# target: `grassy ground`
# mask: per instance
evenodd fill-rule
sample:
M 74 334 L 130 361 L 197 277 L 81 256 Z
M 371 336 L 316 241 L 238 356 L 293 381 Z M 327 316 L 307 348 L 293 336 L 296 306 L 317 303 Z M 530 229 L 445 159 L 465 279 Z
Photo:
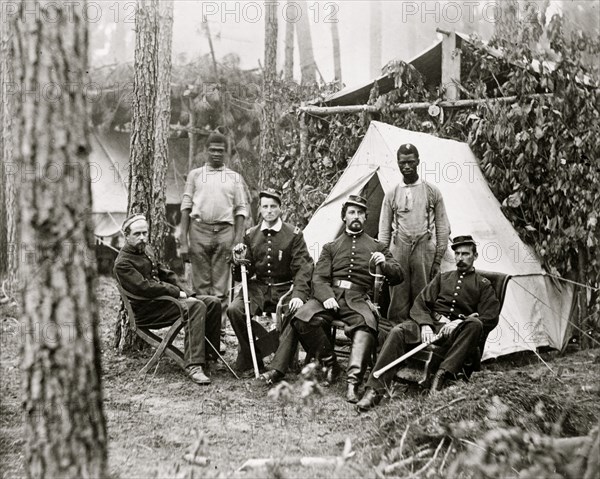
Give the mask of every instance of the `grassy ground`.
M 144 377 L 137 375 L 150 353 L 146 351 L 129 357 L 118 356 L 112 347 L 117 291 L 111 279 L 101 278 L 98 293 L 101 321 L 102 359 L 106 417 L 108 425 L 110 475 L 115 478 L 154 477 L 381 477 L 390 464 L 421 452 L 421 456 L 392 473 L 404 477 L 426 465 L 441 442 L 438 454 L 425 471 L 429 477 L 443 477 L 458 454 L 492 428 L 510 427 L 559 437 L 585 435 L 598 423 L 599 393 L 596 382 L 600 372 L 599 351 L 593 350 L 560 357 L 555 352 L 543 355 L 552 372 L 534 356 L 520 356 L 492 362 L 468 384 L 453 385 L 434 399 L 414 390 L 398 391 L 373 411 L 359 415 L 343 398 L 343 384 L 338 384 L 319 395 L 312 395 L 301 401 L 301 381 L 293 382 L 296 376 L 289 376 L 291 387 L 280 391 L 288 400 L 276 399 L 253 380 L 235 380 L 228 371 L 219 368 L 211 372 L 213 384 L 205 388 L 191 383 L 170 360 L 162 360 L 156 370 Z M 2 330 L 0 356 L 1 415 L 0 460 L 2 478 L 23 477 L 19 390 L 19 362 L 20 332 L 14 308 L 4 307 L 0 312 Z M 346 439 L 351 441 L 354 456 L 338 468 L 277 465 L 262 470 L 236 471 L 249 458 L 341 455 Z M 211 460 L 206 466 L 191 465 L 182 456 L 194 448 Z M 235 336 L 225 337 L 226 358 L 233 362 L 236 350 Z

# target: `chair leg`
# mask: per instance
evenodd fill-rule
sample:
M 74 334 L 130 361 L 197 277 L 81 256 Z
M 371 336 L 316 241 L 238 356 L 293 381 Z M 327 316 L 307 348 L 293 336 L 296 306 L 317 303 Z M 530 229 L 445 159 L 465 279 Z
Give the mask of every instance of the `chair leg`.
M 165 351 L 166 348 L 171 345 L 171 344 L 183 326 L 181 318 L 172 325 L 163 339 L 152 357 L 144 367 L 140 370 L 140 374 L 147 374 L 148 371 L 156 365 Z

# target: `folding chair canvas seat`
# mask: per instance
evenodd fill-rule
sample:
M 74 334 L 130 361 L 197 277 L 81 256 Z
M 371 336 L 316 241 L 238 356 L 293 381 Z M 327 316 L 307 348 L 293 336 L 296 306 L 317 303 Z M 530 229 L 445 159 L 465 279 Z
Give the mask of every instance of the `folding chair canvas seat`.
M 415 382 L 427 387 L 431 379 L 444 359 L 446 351 L 443 347 L 432 345 L 415 354 L 405 361 L 396 375 L 397 379 L 408 382 Z M 500 304 L 500 312 L 505 299 L 507 286 L 511 276 L 503 273 L 488 271 L 478 270 L 476 271 L 489 280 L 493 287 Z M 489 331 L 483 333 L 476 352 L 477 357 L 467 361 L 464 368 L 467 378 L 471 375 L 474 370 L 474 364 L 478 362 L 484 348 Z
M 176 305 L 180 312 L 180 316 L 178 320 L 170 326 L 163 339 L 151 330 L 164 328 L 156 328 L 142 327 L 136 324 L 135 316 L 130 301 L 131 299 L 139 301 L 150 301 L 149 299 L 132 294 L 126 291 L 121 285 L 117 277 L 116 282 L 119 292 L 127 311 L 129 324 L 132 331 L 143 340 L 156 349 L 154 354 L 144 367 L 140 370 L 140 374 L 145 374 L 156 365 L 162 356 L 165 355 L 173 359 L 178 366 L 185 370 L 185 366 L 184 355 L 182 351 L 172 344 L 183 327 L 187 319 L 185 310 L 181 303 L 176 299 L 169 296 L 161 296 L 151 299 L 151 301 L 167 301 Z

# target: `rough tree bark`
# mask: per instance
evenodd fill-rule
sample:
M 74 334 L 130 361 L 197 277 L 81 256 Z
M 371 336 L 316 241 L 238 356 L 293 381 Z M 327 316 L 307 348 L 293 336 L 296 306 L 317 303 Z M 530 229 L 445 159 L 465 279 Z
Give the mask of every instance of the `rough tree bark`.
M 13 65 L 12 67 L 13 50 L 12 46 L 13 36 L 12 28 L 6 17 L 0 23 L 0 94 L 1 108 L 3 113 L 1 122 L 2 134 L 0 153 L 2 160 L 0 167 L 1 182 L 0 187 L 2 191 L 2 217 L 1 238 L 2 272 L 6 280 L 5 289 L 10 296 L 15 295 L 17 288 L 18 266 L 18 257 L 19 253 L 17 232 L 18 212 L 16 205 L 16 183 L 19 171 L 13 157 L 13 150 L 12 129 L 15 90 L 17 86 L 14 82 Z
M 370 41 L 370 78 L 376 78 L 381 74 L 382 60 L 382 5 L 380 0 L 372 0 L 370 3 L 370 27 L 369 31 Z
M 150 241 L 154 248 L 158 260 L 162 260 L 164 253 L 164 241 L 166 226 L 166 202 L 165 179 L 168 162 L 168 140 L 170 117 L 171 49 L 172 38 L 173 4 L 166 0 L 137 0 L 135 21 L 136 39 L 134 67 L 134 89 L 132 109 L 132 129 L 130 141 L 128 214 L 139 213 L 145 214 L 148 220 Z M 145 343 L 137 339 L 130 329 L 125 309 L 122 304 L 116 326 L 115 345 L 121 353 L 134 349 L 143 348 Z
M 158 54 L 156 58 L 157 88 L 155 111 L 154 140 L 154 159 L 152 183 L 152 200 L 150 214 L 152 221 L 152 229 L 150 237 L 150 241 L 157 252 L 159 259 L 163 260 L 164 252 L 164 240 L 167 234 L 166 215 L 166 192 L 165 181 L 169 158 L 168 147 L 169 130 L 171 111 L 171 60 L 173 13 L 173 2 L 162 0 L 159 4 Z
M 286 18 L 284 15 L 285 25 L 285 48 L 284 71 L 284 79 L 287 83 L 293 81 L 294 53 L 294 28 L 295 18 Z M 288 0 L 286 3 L 289 7 L 293 4 Z M 285 8 L 284 12 L 288 12 L 288 8 Z
M 341 62 L 340 43 L 338 27 L 337 20 L 333 20 L 331 24 L 332 41 L 333 49 L 333 56 L 335 77 L 334 80 L 339 86 L 341 89 L 342 85 L 342 73 Z
M 141 213 L 150 216 L 152 201 L 152 171 L 155 147 L 154 137 L 156 116 L 155 111 L 157 96 L 158 23 L 158 0 L 138 0 L 136 8 L 135 22 L 136 38 L 134 70 L 134 86 L 132 110 L 132 128 L 130 142 L 129 175 L 128 208 L 128 214 Z M 153 225 L 149 216 L 148 220 L 151 235 Z
M 301 83 L 303 85 L 316 83 L 316 64 L 314 56 L 309 19 L 311 14 L 309 11 L 306 0 L 298 0 L 301 10 L 301 15 L 298 20 L 296 28 L 298 42 L 300 66 L 301 70 Z
M 273 164 L 274 160 L 276 125 L 275 98 L 274 92 L 277 75 L 276 65 L 277 51 L 277 40 L 278 28 L 276 4 L 268 1 L 265 4 L 267 13 L 265 16 L 265 57 L 263 77 L 263 99 L 262 124 L 260 141 L 259 188 L 262 189 L 268 186 L 268 177 L 269 165 Z
M 83 17 L 85 2 L 75 2 L 69 6 L 53 1 L 30 0 L 18 4 L 17 13 L 9 18 L 14 35 L 14 78 L 23 93 L 15 103 L 13 132 L 15 161 L 31 174 L 22 176 L 18 195 L 21 218 L 18 226 L 23 247 L 30 253 L 21 266 L 23 284 L 21 321 L 23 330 L 22 371 L 22 395 L 25 437 L 24 462 L 28 477 L 93 478 L 106 477 L 107 439 L 103 410 L 97 308 L 95 298 L 96 275 L 91 207 L 87 103 L 82 88 L 86 83 L 88 39 L 87 25 Z M 45 23 L 31 12 L 54 20 Z

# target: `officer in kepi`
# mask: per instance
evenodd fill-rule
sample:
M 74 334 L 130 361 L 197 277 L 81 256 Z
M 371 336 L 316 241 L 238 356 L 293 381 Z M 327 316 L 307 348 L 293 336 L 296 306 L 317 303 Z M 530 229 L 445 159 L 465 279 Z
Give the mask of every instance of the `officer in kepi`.
M 402 269 L 384 245 L 364 232 L 364 227 L 367 216 L 367 200 L 360 195 L 351 195 L 342 206 L 341 216 L 344 223 L 344 230 L 337 239 L 324 245 L 313 275 L 313 296 L 296 314 L 292 324 L 305 350 L 319 360 L 325 368 L 327 382 L 332 383 L 337 379 L 340 369 L 326 330 L 331 328 L 332 320 L 337 319 L 344 323 L 344 332 L 353 341 L 347 371 L 347 401 L 354 403 L 359 400 L 358 391 L 376 344 L 378 325 L 378 315 L 370 299 L 373 289 L 376 270 L 378 265 L 388 284 L 393 285 L 400 283 L 403 279 Z
M 280 191 L 269 187 L 259 193 L 262 222 L 246 231 L 242 242 L 233 247 L 233 276 L 236 281 L 241 281 L 241 264 L 246 264 L 248 271 L 248 288 L 250 304 L 250 312 L 252 316 L 260 312 L 274 312 L 280 298 L 291 290 L 286 308 L 292 314 L 307 301 L 310 291 L 310 283 L 313 267 L 313 262 L 300 229 L 282 220 L 282 196 Z M 235 366 L 242 375 L 251 373 L 253 368 L 246 322 L 243 294 L 241 290 L 227 310 L 227 314 L 238 340 L 238 355 Z M 257 347 L 256 353 L 259 369 L 263 369 L 263 356 L 269 353 Z M 282 364 L 278 366 L 276 357 L 273 363 L 281 369 L 288 363 L 287 356 L 281 358 Z M 286 329 L 285 322 L 281 330 L 281 343 L 293 338 L 285 339 Z M 258 324 L 253 321 L 253 333 L 256 337 L 260 333 Z

